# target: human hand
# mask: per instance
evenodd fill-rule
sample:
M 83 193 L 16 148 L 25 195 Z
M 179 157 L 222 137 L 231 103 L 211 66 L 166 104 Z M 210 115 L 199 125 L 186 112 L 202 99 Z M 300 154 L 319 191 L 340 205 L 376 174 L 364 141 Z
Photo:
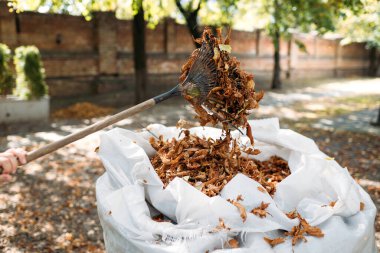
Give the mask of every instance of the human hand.
M 12 177 L 11 174 L 14 174 L 17 168 L 20 164 L 25 164 L 26 162 L 26 151 L 20 148 L 16 148 L 18 149 L 10 149 L 2 153 L 0 153 L 0 182 L 5 182 L 10 181 Z

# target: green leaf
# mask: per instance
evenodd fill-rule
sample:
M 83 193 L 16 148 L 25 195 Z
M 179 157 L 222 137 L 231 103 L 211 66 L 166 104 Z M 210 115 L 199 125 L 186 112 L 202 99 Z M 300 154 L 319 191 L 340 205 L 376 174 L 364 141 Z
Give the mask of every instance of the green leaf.
M 305 45 L 302 41 L 295 39 L 294 41 L 297 46 L 301 52 L 308 54 L 308 53 L 307 49 Z

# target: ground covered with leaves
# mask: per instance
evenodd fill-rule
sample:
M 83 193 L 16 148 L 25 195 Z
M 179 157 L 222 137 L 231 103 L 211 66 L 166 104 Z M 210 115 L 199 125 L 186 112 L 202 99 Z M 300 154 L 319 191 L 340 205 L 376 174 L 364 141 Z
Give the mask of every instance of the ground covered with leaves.
M 72 146 L 37 161 L 27 166 L 17 174 L 17 181 L 13 182 L 2 187 L 0 195 L 0 251 L 7 252 L 104 252 L 101 229 L 97 215 L 94 182 L 104 172 L 101 162 L 93 155 L 76 147 Z M 32 148 L 39 144 L 28 147 Z
M 101 228 L 96 209 L 95 186 L 96 179 L 103 173 L 104 169 L 95 151 L 99 143 L 98 135 L 93 135 L 29 164 L 18 171 L 14 181 L 0 187 L 0 252 L 105 252 Z M 280 121 L 283 128 L 290 128 L 315 140 L 322 151 L 334 158 L 343 166 L 347 167 L 353 176 L 371 196 L 379 211 L 380 207 L 380 162 L 379 158 L 380 142 L 380 134 L 361 131 L 354 131 L 335 128 L 319 128 L 315 123 L 322 119 L 333 119 L 346 115 L 347 111 L 334 110 L 332 104 L 328 105 L 329 112 L 323 113 L 319 116 L 318 111 L 306 110 L 308 102 L 297 104 L 286 107 L 297 112 L 305 112 L 303 117 L 295 119 L 283 117 Z M 29 151 L 77 130 L 92 122 L 91 120 L 69 121 L 57 120 L 47 127 L 29 128 L 25 131 L 25 125 L 6 136 L 0 137 L 0 149 L 16 146 L 25 146 Z M 163 104 L 151 111 L 121 123 L 120 126 L 132 129 L 140 128 L 150 123 L 157 122 L 173 126 L 179 118 L 183 116 L 189 120 L 193 117 L 188 113 L 191 109 L 184 103 L 180 106 L 176 103 L 171 104 Z M 376 222 L 377 244 L 380 249 L 380 219 L 378 214 Z M 363 103 L 358 100 L 351 99 L 346 103 Z M 315 113 L 315 117 L 306 117 L 311 112 Z M 322 106 L 324 101 L 318 101 Z M 342 106 L 342 101 L 336 106 Z M 259 117 L 272 116 L 268 114 Z M 347 113 L 352 114 L 352 110 Z

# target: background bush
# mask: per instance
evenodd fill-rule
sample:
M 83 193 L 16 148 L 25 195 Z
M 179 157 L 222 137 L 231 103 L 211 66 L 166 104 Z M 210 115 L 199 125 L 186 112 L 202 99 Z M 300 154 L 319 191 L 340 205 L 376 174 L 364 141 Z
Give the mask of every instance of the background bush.
M 3 44 L 0 43 L 0 96 L 4 96 L 11 93 L 13 88 L 14 88 L 14 79 L 12 73 L 12 72 L 9 67 L 9 62 L 11 58 L 11 51 L 8 47 L 7 45 Z
M 15 51 L 14 61 L 17 75 L 16 82 L 16 87 L 14 93 L 16 95 L 23 99 L 38 99 L 42 97 L 47 94 L 48 88 L 44 80 L 45 77 L 41 59 L 40 53 L 37 47 L 33 46 L 20 46 Z

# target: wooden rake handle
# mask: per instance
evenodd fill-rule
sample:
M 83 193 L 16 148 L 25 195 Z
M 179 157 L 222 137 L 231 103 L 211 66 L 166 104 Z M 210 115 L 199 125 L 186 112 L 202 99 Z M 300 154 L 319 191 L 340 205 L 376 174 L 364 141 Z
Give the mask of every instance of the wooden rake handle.
M 36 150 L 29 152 L 26 157 L 27 163 L 52 152 L 71 143 L 83 138 L 106 127 L 111 125 L 119 121 L 134 115 L 147 109 L 153 107 L 156 103 L 155 99 L 152 98 L 125 110 L 118 113 L 103 120 L 93 124 L 77 132 L 71 134 L 65 137 L 60 140 L 53 142 Z
M 28 163 L 38 158 L 55 151 L 60 148 L 85 137 L 104 128 L 113 124 L 119 121 L 127 118 L 145 110 L 152 107 L 157 104 L 170 98 L 181 94 L 180 86 L 179 84 L 170 90 L 155 97 L 118 113 L 103 120 L 93 124 L 77 132 L 71 134 L 55 142 L 53 142 L 41 148 L 34 151 L 29 152 L 26 157 L 27 163 Z M 0 164 L 0 175 L 4 171 Z

